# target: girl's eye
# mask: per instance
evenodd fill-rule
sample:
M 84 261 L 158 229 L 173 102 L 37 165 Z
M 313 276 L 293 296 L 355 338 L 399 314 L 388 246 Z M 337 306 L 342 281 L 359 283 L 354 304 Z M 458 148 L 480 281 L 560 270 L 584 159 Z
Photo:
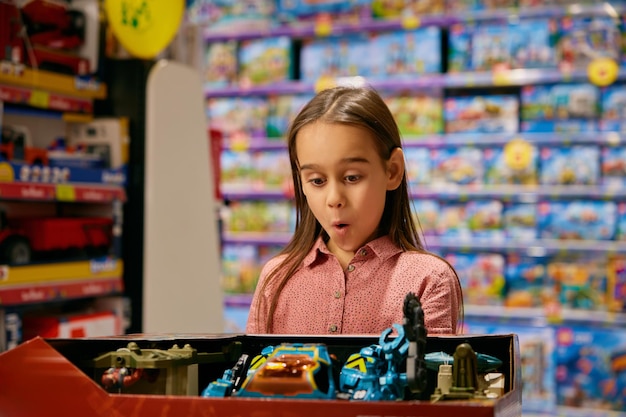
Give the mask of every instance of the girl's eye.
M 313 178 L 308 181 L 308 182 L 312 184 L 312 185 L 319 186 L 324 184 L 324 180 L 321 178 Z
M 357 182 L 360 178 L 360 176 L 356 175 L 349 175 L 345 177 L 346 182 L 350 183 Z

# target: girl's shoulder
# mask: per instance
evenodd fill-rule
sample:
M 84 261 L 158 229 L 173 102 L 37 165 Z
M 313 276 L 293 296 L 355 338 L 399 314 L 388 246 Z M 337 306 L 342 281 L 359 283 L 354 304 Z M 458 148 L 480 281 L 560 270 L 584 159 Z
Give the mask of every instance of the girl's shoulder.
M 413 267 L 421 269 L 429 269 L 434 271 L 443 272 L 451 271 L 453 269 L 449 262 L 440 256 L 430 252 L 413 250 L 409 250 L 402 252 L 397 263 L 406 267 Z
M 286 258 L 288 254 L 280 254 L 271 258 L 266 262 L 261 271 L 261 276 L 267 275 L 281 265 Z

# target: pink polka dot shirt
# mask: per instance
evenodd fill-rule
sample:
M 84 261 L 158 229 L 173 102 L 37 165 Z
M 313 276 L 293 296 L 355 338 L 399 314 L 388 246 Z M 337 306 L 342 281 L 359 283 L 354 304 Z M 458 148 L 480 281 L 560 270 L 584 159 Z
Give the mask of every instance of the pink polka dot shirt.
M 369 242 L 359 249 L 345 271 L 320 237 L 301 265 L 282 290 L 274 316 L 273 327 L 269 333 L 280 334 L 378 334 L 395 323 L 401 324 L 403 316 L 402 309 L 404 300 L 408 292 L 416 293 L 422 304 L 428 334 L 452 334 L 456 332 L 459 308 L 462 301 L 462 292 L 455 274 L 447 263 L 435 256 L 413 251 L 403 251 L 386 236 Z M 246 333 L 251 334 L 265 333 L 271 295 L 275 288 L 272 284 L 261 293 L 261 287 L 268 274 L 281 263 L 282 257 L 276 257 L 269 261 L 262 270 L 249 314 Z M 262 303 L 257 306 L 258 298 Z

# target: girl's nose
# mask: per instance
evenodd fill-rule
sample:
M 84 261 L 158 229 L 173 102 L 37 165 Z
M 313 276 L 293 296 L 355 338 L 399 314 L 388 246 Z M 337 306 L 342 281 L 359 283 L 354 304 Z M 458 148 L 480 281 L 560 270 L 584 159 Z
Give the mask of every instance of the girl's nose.
M 341 188 L 340 184 L 335 183 L 333 184 L 329 184 L 328 188 L 327 201 L 328 206 L 332 208 L 338 208 L 344 206 L 344 197 Z

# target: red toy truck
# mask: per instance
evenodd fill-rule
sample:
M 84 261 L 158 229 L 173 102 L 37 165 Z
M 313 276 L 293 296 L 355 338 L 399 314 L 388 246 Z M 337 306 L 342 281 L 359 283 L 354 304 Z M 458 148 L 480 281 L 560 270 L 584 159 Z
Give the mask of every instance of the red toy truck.
M 84 250 L 103 254 L 109 249 L 112 243 L 112 233 L 113 219 L 104 217 L 54 217 L 16 218 L 6 221 L 6 215 L 2 214 L 2 226 L 0 230 L 0 257 L 3 262 L 14 265 L 21 265 L 31 263 L 33 253 L 41 254 L 46 253 L 63 253 L 74 250 Z

